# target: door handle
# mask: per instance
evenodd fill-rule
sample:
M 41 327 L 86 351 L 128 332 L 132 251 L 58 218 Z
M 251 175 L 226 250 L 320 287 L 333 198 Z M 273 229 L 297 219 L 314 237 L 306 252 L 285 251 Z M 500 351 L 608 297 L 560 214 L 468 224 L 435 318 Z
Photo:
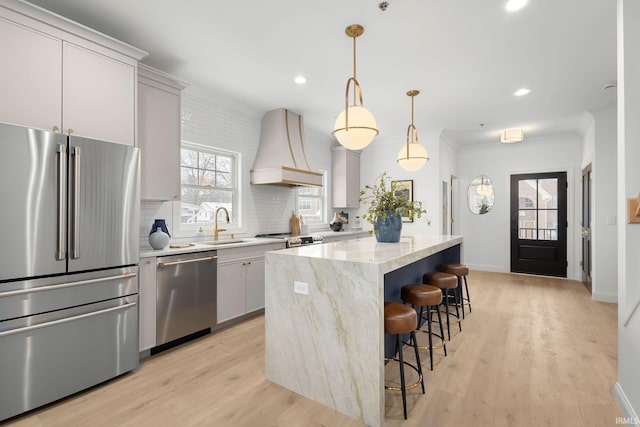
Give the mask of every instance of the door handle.
M 57 228 L 57 247 L 56 260 L 66 260 L 66 225 L 66 199 L 67 167 L 66 144 L 58 144 L 56 149 L 58 158 L 58 177 L 57 200 L 58 206 L 57 219 L 58 223 Z
M 28 332 L 35 330 L 79 320 L 111 312 L 125 310 L 137 305 L 137 302 L 133 302 L 97 311 L 61 319 L 48 322 L 5 331 L 0 332 L 0 337 L 18 334 Z
M 191 263 L 196 262 L 209 261 L 217 259 L 217 256 L 207 256 L 209 257 L 198 258 L 185 260 L 170 262 L 159 262 L 158 265 L 159 267 L 163 267 L 182 264 Z
M 584 237 L 588 237 L 590 235 L 590 231 L 588 230 L 583 230 L 582 232 L 582 236 Z
M 80 258 L 80 238 L 79 234 L 80 224 L 79 214 L 80 182 L 81 154 L 81 148 L 74 145 L 71 149 L 71 154 L 73 157 L 73 190 L 72 194 L 73 212 L 72 244 L 71 251 L 71 258 L 76 259 Z

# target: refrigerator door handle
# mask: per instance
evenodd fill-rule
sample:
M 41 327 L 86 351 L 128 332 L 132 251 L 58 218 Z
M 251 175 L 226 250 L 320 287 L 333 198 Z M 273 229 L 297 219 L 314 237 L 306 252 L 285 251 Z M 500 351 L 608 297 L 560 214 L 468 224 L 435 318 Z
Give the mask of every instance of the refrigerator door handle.
M 79 208 L 80 186 L 81 149 L 77 146 L 71 146 L 71 154 L 73 157 L 73 172 L 72 183 L 73 187 L 72 196 L 72 219 L 73 223 L 71 241 L 71 258 L 76 259 L 80 258 L 80 240 L 79 231 L 80 227 L 79 220 Z
M 133 302 L 101 310 L 79 315 L 43 323 L 0 332 L 0 337 L 8 336 L 31 331 L 65 323 L 71 322 L 111 312 L 124 310 L 137 305 L 137 302 Z
M 23 289 L 20 289 L 12 291 L 0 292 L 0 299 L 4 298 L 17 296 L 19 295 L 32 294 L 38 292 L 48 291 L 92 284 L 123 279 L 128 279 L 136 277 L 137 273 L 125 273 L 125 274 L 86 280 L 64 283 L 56 285 L 51 285 L 39 287 Z
M 67 153 L 66 144 L 57 144 L 58 169 L 57 196 L 58 211 L 57 214 L 57 245 L 56 260 L 66 260 L 66 250 L 67 252 L 66 243 L 67 226 L 66 219 L 66 209 L 67 203 L 66 199 L 67 177 Z

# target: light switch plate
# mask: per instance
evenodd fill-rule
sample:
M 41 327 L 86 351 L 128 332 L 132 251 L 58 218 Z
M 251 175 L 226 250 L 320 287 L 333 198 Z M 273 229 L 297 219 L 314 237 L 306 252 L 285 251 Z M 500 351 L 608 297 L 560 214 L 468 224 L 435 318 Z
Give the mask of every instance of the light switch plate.
M 298 281 L 294 281 L 294 293 L 305 295 L 308 295 L 309 291 L 309 287 L 308 283 Z

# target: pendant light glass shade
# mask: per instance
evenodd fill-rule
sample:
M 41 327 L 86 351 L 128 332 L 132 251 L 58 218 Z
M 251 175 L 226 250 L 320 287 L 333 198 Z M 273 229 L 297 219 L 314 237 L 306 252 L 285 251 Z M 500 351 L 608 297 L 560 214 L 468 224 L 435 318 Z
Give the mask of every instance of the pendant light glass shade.
M 480 185 L 476 187 L 476 193 L 479 195 L 486 196 L 488 197 L 493 195 L 493 188 L 487 182 L 486 184 L 484 176 L 485 175 L 481 176 L 481 183 Z
M 410 143 L 406 146 L 402 147 L 398 154 L 398 162 L 403 169 L 409 171 L 416 171 L 426 164 L 428 158 L 426 149 L 417 143 Z
M 348 131 L 346 122 L 347 110 L 342 111 L 336 120 L 333 134 L 337 139 L 341 145 L 350 150 L 360 150 L 368 145 L 378 133 L 374 116 L 368 110 L 361 106 L 353 105 L 348 108 L 349 124 Z
M 348 80 L 345 93 L 345 108 L 336 119 L 333 134 L 341 145 L 350 150 L 358 150 L 366 147 L 379 133 L 377 127 L 375 119 L 371 113 L 363 106 L 363 100 L 361 88 L 356 78 L 356 38 L 364 33 L 364 28 L 356 23 L 346 28 L 345 32 L 348 36 L 353 38 L 353 76 Z M 353 104 L 348 106 L 349 95 L 352 81 L 353 83 Z M 357 101 L 359 98 L 359 106 Z
M 412 106 L 411 123 L 407 130 L 407 134 L 406 145 L 401 148 L 398 154 L 397 162 L 404 170 L 411 171 L 415 171 L 421 168 L 429 159 L 426 149 L 419 144 L 418 139 L 418 132 L 413 123 L 414 121 L 414 97 L 420 93 L 416 90 L 407 91 L 407 95 L 411 97 L 412 101 Z

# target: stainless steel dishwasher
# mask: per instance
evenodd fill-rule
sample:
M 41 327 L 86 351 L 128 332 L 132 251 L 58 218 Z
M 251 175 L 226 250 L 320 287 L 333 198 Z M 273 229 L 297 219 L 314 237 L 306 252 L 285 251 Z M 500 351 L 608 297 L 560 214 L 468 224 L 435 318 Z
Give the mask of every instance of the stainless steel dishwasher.
M 160 257 L 157 258 L 156 346 L 160 346 L 169 342 L 203 331 L 208 332 L 216 325 L 217 317 L 217 251 L 208 251 Z

